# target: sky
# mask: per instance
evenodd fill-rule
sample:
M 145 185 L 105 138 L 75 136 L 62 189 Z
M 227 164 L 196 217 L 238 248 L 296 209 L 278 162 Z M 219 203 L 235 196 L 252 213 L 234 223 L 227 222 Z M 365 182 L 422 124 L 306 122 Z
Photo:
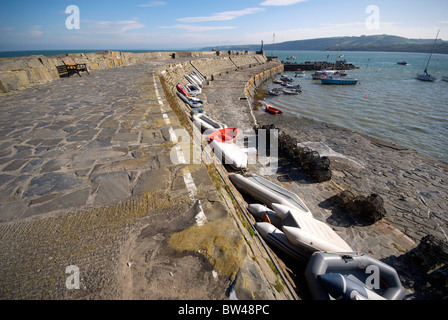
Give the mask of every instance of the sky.
M 97 50 L 179 50 L 237 44 L 267 44 L 298 40 L 338 36 L 351 36 L 387 34 L 413 38 L 434 39 L 440 29 L 439 39 L 448 40 L 448 0 L 367 0 L 226 0 L 222 1 L 210 0 L 106 0 L 34 0 L 30 1 L 20 0 L 8 1 L 0 0 L 0 51 L 39 50 Z

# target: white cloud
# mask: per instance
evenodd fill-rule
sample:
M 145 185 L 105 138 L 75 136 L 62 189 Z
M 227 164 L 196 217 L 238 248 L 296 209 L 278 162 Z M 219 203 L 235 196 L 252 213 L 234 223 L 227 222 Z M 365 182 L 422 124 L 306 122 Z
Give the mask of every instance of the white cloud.
M 296 4 L 301 2 L 305 2 L 308 0 L 267 0 L 260 3 L 260 5 L 265 6 L 287 6 Z
M 26 32 L 27 37 L 28 36 L 35 37 L 39 37 L 43 35 L 43 32 L 40 30 L 41 26 L 32 26 L 30 30 Z
M 167 2 L 161 1 L 151 1 L 151 2 L 144 4 L 137 5 L 140 7 L 158 7 L 167 5 Z
M 187 23 L 199 22 L 218 21 L 225 21 L 232 20 L 236 18 L 251 14 L 252 14 L 266 10 L 262 8 L 247 8 L 242 10 L 236 11 L 228 11 L 217 13 L 215 13 L 209 16 L 197 17 L 191 17 L 181 18 L 177 19 L 177 21 Z
M 237 27 L 229 26 L 218 26 L 214 27 L 208 26 L 195 26 L 183 24 L 177 24 L 179 25 L 167 26 L 161 26 L 158 28 L 170 29 L 168 28 L 173 28 L 186 30 L 192 32 L 202 32 L 206 31 L 223 30 L 227 30 L 234 29 Z
M 112 33 L 123 33 L 129 30 L 139 29 L 145 27 L 142 23 L 138 22 L 137 18 L 134 18 L 130 20 L 118 21 L 94 21 L 89 24 L 84 30 L 92 33 L 114 34 Z

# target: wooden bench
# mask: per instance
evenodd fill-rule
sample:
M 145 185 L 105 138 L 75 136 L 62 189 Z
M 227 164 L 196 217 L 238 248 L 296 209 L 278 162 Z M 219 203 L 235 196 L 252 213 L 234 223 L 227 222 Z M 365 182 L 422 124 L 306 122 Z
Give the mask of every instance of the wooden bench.
M 67 76 L 70 77 L 70 75 L 74 74 L 78 74 L 81 78 L 80 72 L 79 74 L 80 71 L 84 71 L 88 73 L 89 74 L 88 70 L 87 69 L 86 64 L 78 64 L 74 61 L 70 59 L 65 59 L 67 60 L 62 60 L 67 71 Z M 61 76 L 61 71 L 64 72 L 63 70 L 60 71 L 58 67 L 58 71 Z

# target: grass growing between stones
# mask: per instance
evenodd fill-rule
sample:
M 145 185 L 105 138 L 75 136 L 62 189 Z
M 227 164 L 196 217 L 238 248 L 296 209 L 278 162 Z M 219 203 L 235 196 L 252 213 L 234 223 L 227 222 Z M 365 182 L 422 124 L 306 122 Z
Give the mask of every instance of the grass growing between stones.
M 231 276 L 237 272 L 247 253 L 244 239 L 232 230 L 235 228 L 230 220 L 219 219 L 215 221 L 209 222 L 202 226 L 193 226 L 171 236 L 168 243 L 173 248 L 182 251 L 187 250 L 201 253 L 205 256 L 219 273 Z

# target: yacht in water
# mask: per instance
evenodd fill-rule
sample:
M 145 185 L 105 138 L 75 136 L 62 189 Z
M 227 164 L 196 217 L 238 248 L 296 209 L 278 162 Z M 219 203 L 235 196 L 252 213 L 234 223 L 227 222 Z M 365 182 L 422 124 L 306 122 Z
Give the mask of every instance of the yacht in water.
M 435 39 L 432 47 L 431 52 L 428 59 L 424 72 L 421 74 L 417 74 L 417 79 L 422 81 L 426 81 L 433 82 L 437 80 L 438 79 L 434 76 L 430 75 L 427 71 L 428 66 L 432 56 L 433 50 L 439 34 L 439 30 Z

